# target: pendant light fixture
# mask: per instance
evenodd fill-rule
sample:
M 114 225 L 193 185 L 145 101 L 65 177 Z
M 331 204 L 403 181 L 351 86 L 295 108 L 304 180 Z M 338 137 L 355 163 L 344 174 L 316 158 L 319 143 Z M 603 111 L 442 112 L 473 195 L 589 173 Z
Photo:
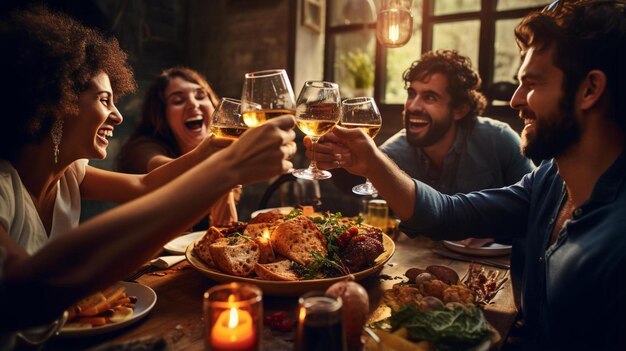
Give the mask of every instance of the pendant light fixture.
M 378 13 L 376 34 L 379 42 L 386 47 L 393 48 L 405 45 L 411 38 L 413 30 L 413 18 L 411 12 L 412 0 L 380 0 L 381 7 Z

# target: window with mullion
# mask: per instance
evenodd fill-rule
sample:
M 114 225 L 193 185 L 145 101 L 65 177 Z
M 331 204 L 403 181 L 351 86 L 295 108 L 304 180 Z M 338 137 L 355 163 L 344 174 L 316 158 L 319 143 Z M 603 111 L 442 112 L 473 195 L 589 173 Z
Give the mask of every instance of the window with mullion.
M 481 74 L 484 89 L 493 82 L 513 81 L 519 62 L 519 53 L 514 40 L 513 29 L 522 17 L 530 11 L 546 5 L 551 0 L 413 0 L 414 29 L 413 36 L 405 46 L 398 48 L 383 48 L 375 40 L 375 22 L 370 18 L 371 8 L 367 11 L 357 4 L 379 2 L 372 0 L 327 0 L 329 4 L 326 37 L 325 78 L 339 83 L 343 96 L 374 95 L 381 104 L 403 104 L 406 96 L 402 74 L 424 51 L 440 49 L 454 49 L 471 58 L 474 66 Z M 377 80 L 369 85 L 372 74 Z

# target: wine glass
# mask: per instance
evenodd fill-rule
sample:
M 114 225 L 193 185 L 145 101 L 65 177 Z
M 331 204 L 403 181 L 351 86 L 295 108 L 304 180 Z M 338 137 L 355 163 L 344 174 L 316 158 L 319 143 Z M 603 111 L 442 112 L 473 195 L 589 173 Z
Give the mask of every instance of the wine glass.
M 255 127 L 265 122 L 269 119 L 286 114 L 294 114 L 295 110 L 295 103 L 294 94 L 288 77 L 284 69 L 275 69 L 246 73 L 242 91 L 241 104 L 241 110 L 245 124 L 249 127 Z
M 231 139 L 237 139 L 249 128 L 244 122 L 241 112 L 241 101 L 236 99 L 228 98 L 222 98 L 217 108 L 213 113 L 211 119 L 211 125 L 210 127 L 213 134 L 217 137 Z
M 311 137 L 313 152 L 317 142 L 321 136 L 328 132 L 339 122 L 340 116 L 340 98 L 338 85 L 334 83 L 322 81 L 306 81 L 297 101 L 296 116 L 296 123 L 298 127 L 302 132 Z M 306 169 L 296 169 L 292 174 L 296 177 L 306 179 L 313 179 L 318 180 L 332 177 L 330 172 L 318 169 L 314 158 L 310 161 L 310 166 Z
M 372 138 L 376 137 L 382 126 L 382 119 L 376 103 L 372 97 L 356 97 L 343 100 L 341 104 L 342 111 L 341 126 L 345 128 L 359 128 Z M 366 182 L 353 187 L 352 191 L 357 194 L 362 195 L 367 195 L 378 196 L 378 191 L 367 178 Z

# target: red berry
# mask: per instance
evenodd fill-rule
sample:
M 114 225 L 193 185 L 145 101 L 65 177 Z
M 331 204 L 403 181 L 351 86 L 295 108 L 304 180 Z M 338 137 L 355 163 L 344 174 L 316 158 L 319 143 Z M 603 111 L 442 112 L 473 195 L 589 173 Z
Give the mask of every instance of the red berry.
M 358 228 L 357 228 L 353 226 L 348 229 L 348 233 L 352 234 L 350 235 L 354 235 L 358 234 Z
M 276 330 L 285 332 L 290 331 L 293 329 L 295 322 L 289 319 L 285 319 L 275 325 L 271 326 Z
M 286 318 L 287 315 L 285 311 L 278 311 L 264 317 L 264 323 L 265 325 L 269 325 L 271 326 L 278 323 L 282 321 Z

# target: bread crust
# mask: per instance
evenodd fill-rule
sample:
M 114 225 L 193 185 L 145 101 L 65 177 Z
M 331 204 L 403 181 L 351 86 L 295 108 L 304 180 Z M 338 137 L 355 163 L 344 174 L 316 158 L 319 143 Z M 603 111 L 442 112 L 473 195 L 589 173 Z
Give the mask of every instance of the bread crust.
M 298 276 L 291 270 L 291 266 L 292 262 L 288 260 L 282 260 L 277 262 L 262 264 L 259 263 L 255 264 L 255 271 L 257 275 L 260 279 L 266 280 L 277 281 L 295 281 L 299 280 Z
M 274 251 L 300 264 L 307 265 L 313 262 L 313 252 L 315 251 L 323 256 L 327 256 L 327 240 L 324 235 L 310 219 L 305 216 L 301 215 L 284 222 L 278 225 L 271 235 L 271 240 Z

